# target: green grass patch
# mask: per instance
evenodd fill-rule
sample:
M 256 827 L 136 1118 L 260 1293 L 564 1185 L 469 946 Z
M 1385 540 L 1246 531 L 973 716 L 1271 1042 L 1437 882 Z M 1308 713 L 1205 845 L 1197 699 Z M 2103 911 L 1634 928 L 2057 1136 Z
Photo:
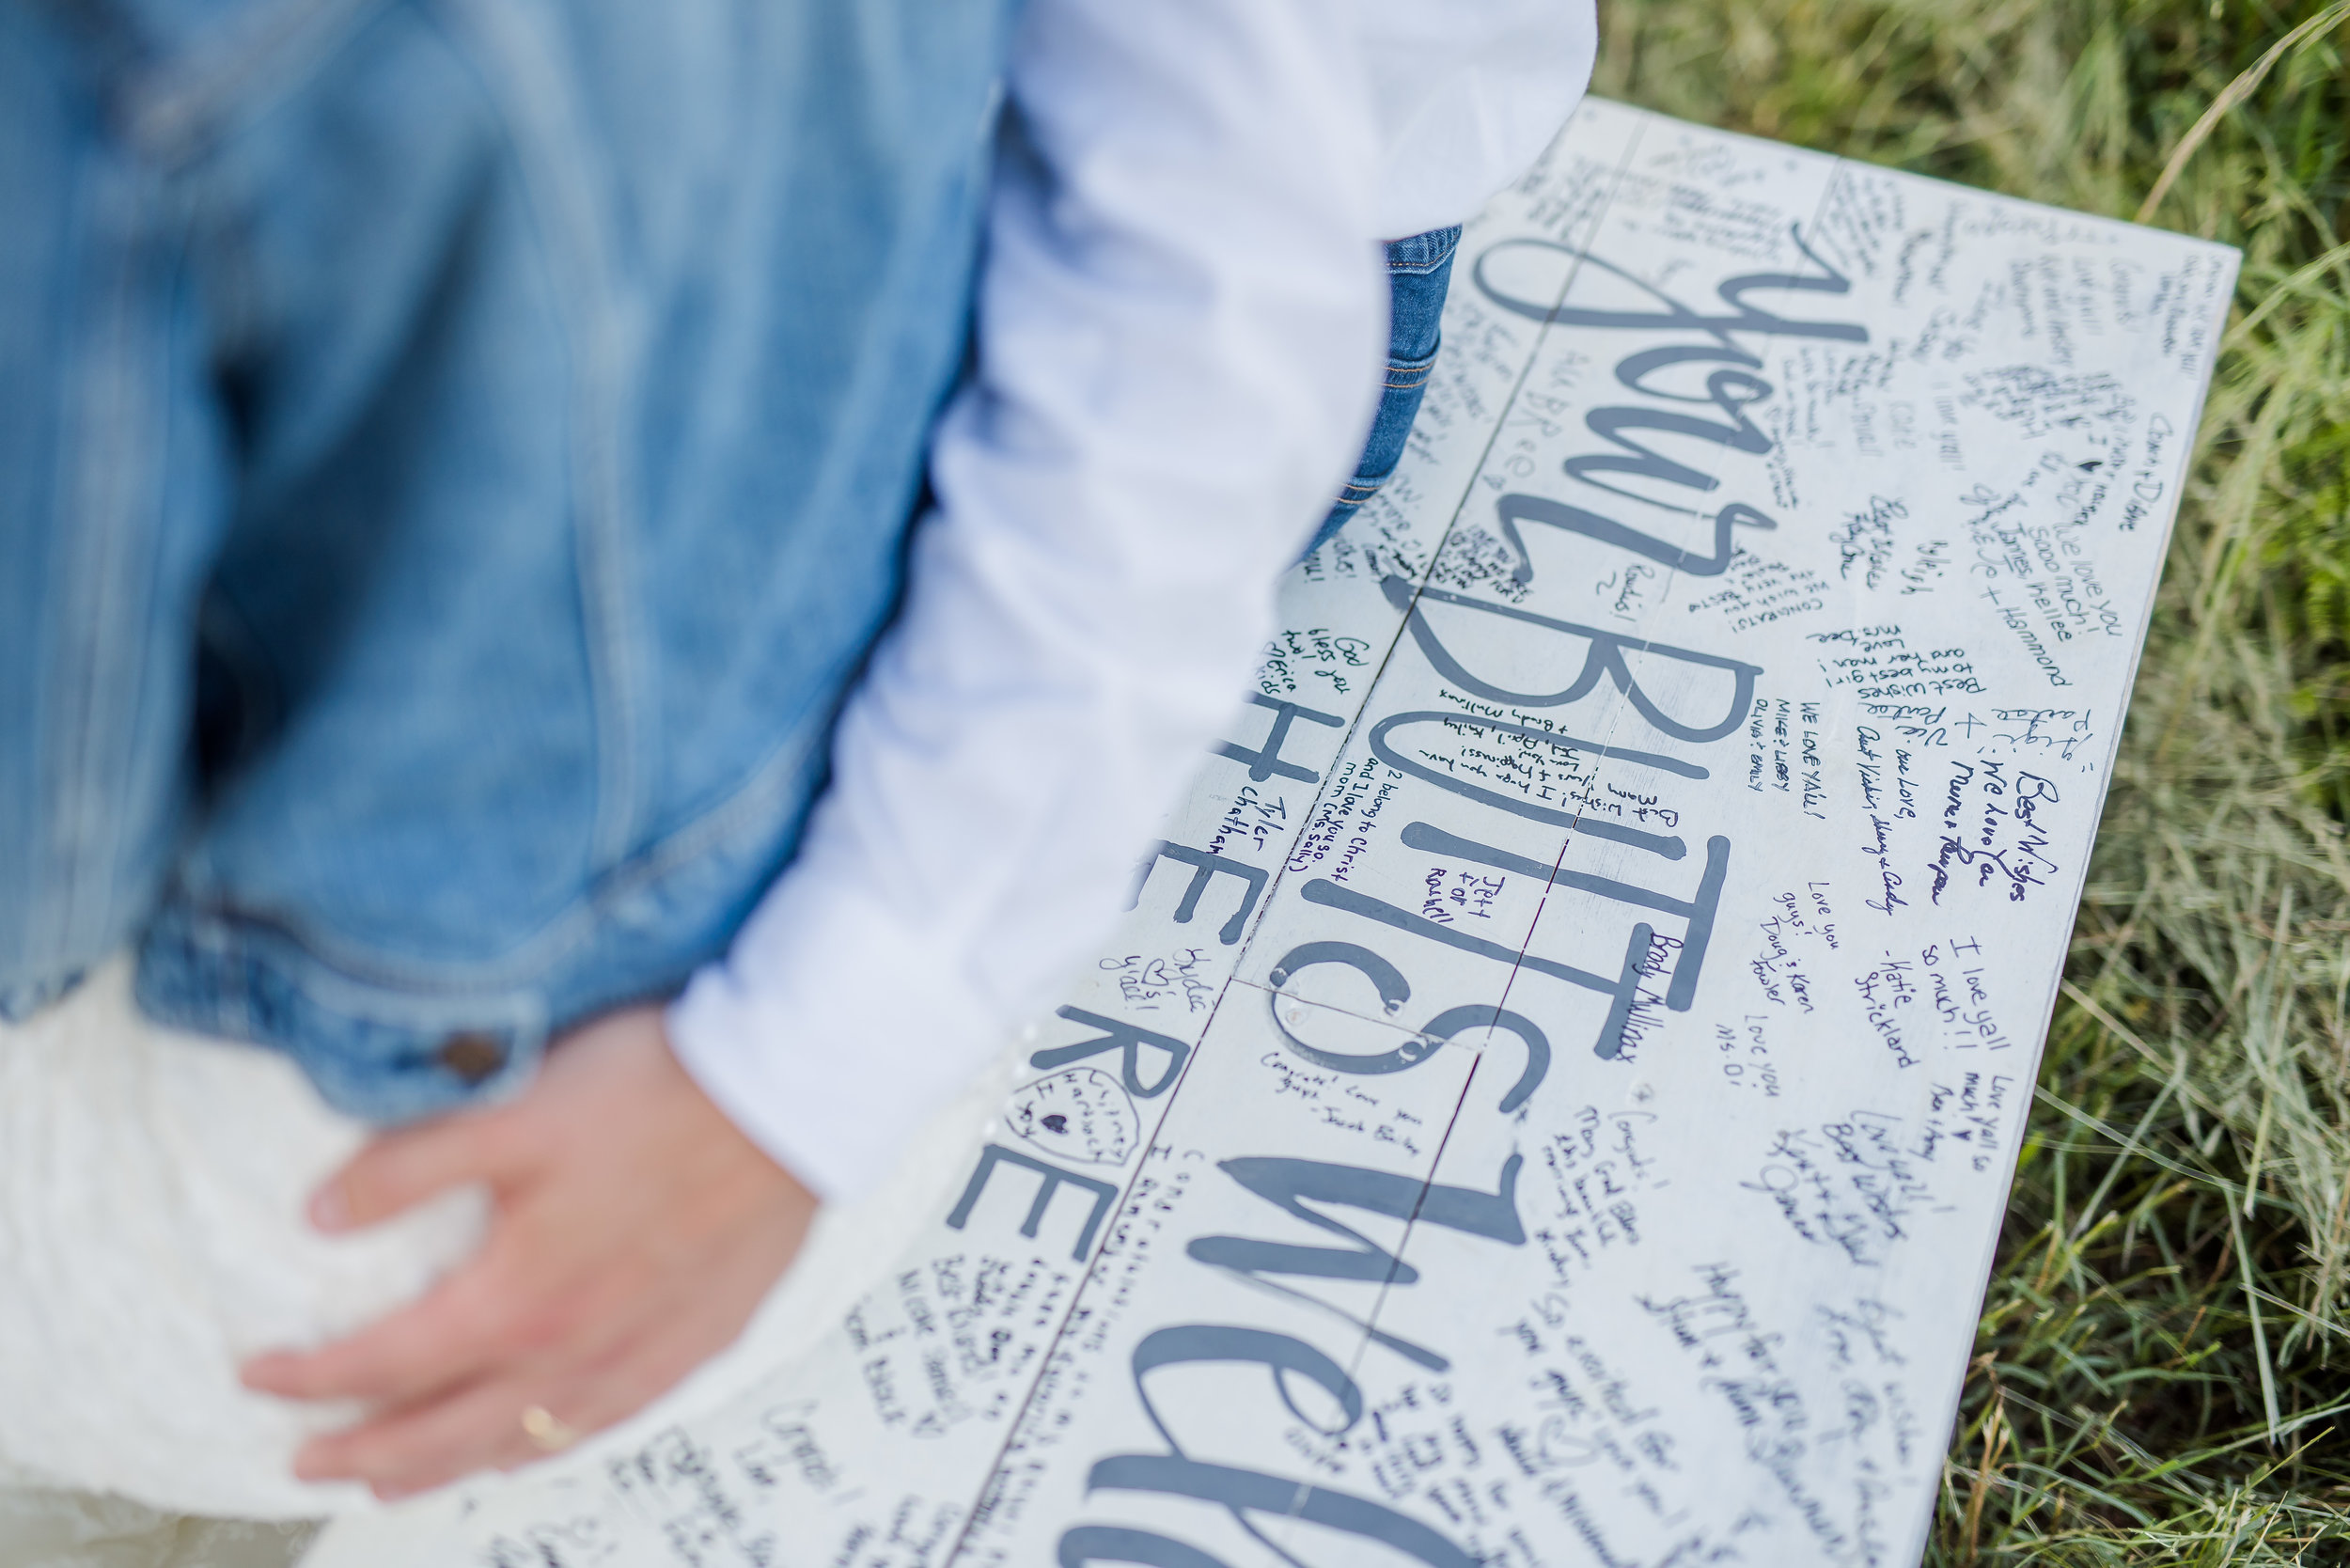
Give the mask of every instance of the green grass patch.
M 2241 246 L 2247 261 L 2137 687 L 1947 1467 L 1929 1564 L 2350 1564 L 2350 3 L 2265 6 L 2232 0 L 1603 0 L 1599 91 L 1670 114 L 2114 217 L 2133 217 Z

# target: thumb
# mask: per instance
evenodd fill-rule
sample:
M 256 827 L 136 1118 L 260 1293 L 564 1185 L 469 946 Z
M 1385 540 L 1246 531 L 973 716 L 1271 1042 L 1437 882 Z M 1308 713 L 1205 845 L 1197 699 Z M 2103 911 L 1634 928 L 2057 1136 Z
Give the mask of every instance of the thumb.
M 331 1234 L 377 1224 L 454 1188 L 477 1183 L 497 1185 L 516 1173 L 525 1162 L 516 1128 L 499 1112 L 462 1112 L 378 1135 L 314 1192 L 307 1210 L 313 1226 Z

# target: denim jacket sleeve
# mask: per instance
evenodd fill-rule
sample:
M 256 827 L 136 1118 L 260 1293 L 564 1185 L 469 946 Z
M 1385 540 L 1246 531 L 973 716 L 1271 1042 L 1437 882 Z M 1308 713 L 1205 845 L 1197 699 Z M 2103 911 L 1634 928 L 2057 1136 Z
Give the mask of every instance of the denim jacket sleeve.
M 976 368 L 944 416 L 931 452 L 936 508 L 915 530 L 906 604 L 844 709 L 832 749 L 832 777 L 796 856 L 720 963 L 701 971 L 668 1015 L 673 1043 L 691 1074 L 760 1143 L 826 1198 L 849 1198 L 879 1180 L 930 1111 L 954 1095 L 1099 933 L 1131 879 L 1134 856 L 1226 719 L 1274 625 L 1273 589 L 1351 468 L 1378 387 L 1386 304 L 1373 235 L 1378 133 L 1342 17 L 1322 0 L 1209 0 L 1174 8 L 1107 0 L 1031 0 L 1015 43 L 978 302 Z

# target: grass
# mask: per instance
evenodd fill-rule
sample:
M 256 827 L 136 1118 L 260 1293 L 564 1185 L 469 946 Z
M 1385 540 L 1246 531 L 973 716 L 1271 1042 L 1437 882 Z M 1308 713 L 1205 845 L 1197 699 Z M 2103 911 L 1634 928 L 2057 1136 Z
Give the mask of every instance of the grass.
M 2134 217 L 2242 246 L 2247 261 L 2117 768 L 1943 1486 L 1929 1564 L 2350 1564 L 2350 2 L 2284 6 L 2199 0 L 1603 0 L 1600 92 L 1695 119 L 2112 216 Z

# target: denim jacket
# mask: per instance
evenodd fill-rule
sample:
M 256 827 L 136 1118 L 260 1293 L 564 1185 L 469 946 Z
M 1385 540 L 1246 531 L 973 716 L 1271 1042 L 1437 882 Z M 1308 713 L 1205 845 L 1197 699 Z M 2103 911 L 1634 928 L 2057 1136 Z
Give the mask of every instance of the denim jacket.
M 789 855 L 822 775 L 832 712 L 895 604 L 926 431 L 964 353 L 977 222 L 1014 0 L 940 5 L 901 0 L 96 0 L 0 5 L 0 1011 L 22 1014 L 135 940 L 141 1003 L 168 1023 L 290 1050 L 332 1104 L 382 1121 L 422 1115 L 519 1078 L 557 1023 L 675 987 L 714 955 Z

